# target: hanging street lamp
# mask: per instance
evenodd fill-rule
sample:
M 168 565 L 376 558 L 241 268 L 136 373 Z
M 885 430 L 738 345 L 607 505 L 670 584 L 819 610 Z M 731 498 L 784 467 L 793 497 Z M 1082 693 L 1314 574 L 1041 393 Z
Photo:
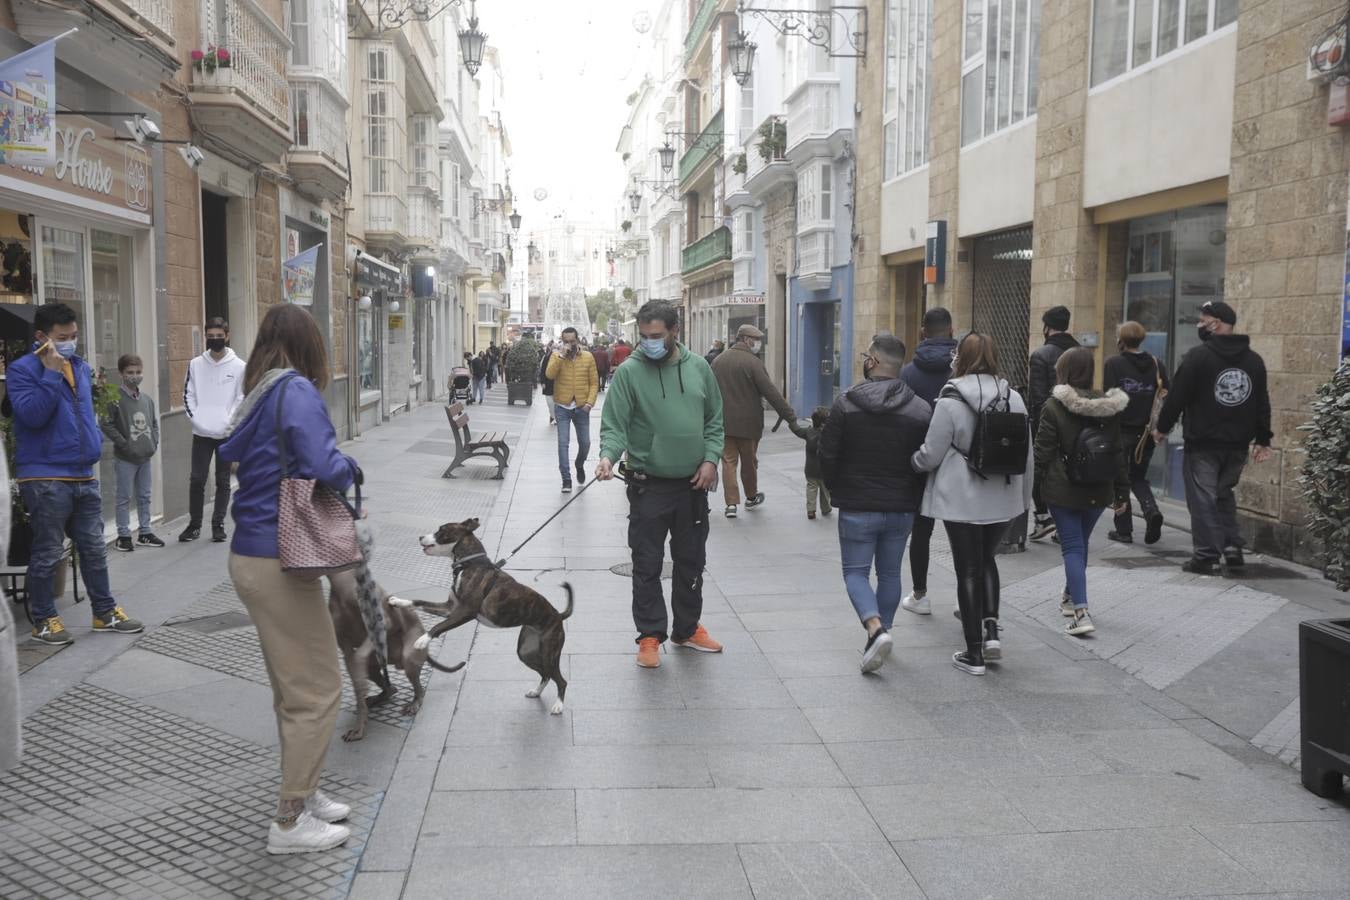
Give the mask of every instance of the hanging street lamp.
M 465 68 L 472 77 L 476 77 L 481 66 L 487 39 L 487 35 L 478 29 L 478 19 L 476 15 L 476 0 L 471 4 L 468 28 L 458 33 L 458 39 Z
M 513 213 L 508 217 L 513 231 L 518 233 L 522 220 L 522 216 L 517 212 L 511 212 Z
M 642 195 L 635 187 L 628 196 L 631 208 L 634 214 L 638 213 L 641 207 Z
M 674 166 L 676 151 L 668 139 L 658 151 L 661 168 L 664 174 L 670 175 Z
M 757 44 L 749 40 L 747 33 L 743 31 L 738 31 L 737 36 L 727 44 L 733 76 L 739 85 L 744 86 L 749 82 L 752 76 L 754 60 Z

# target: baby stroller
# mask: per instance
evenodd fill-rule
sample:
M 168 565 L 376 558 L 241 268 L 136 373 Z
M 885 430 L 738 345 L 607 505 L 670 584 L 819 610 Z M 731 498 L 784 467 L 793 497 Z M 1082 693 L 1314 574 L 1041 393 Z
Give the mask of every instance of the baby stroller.
M 463 367 L 456 367 L 451 370 L 451 386 L 452 400 L 465 402 L 471 405 L 471 374 L 470 369 Z

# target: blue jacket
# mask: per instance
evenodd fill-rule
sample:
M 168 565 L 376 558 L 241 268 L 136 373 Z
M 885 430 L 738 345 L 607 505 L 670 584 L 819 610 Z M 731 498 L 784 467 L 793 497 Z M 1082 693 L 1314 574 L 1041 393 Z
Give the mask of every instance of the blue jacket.
M 319 390 L 303 376 L 293 375 L 274 385 L 219 448 L 220 458 L 228 463 L 237 462 L 239 488 L 232 503 L 232 516 L 236 526 L 231 546 L 235 554 L 252 557 L 278 558 L 277 533 L 278 498 L 282 474 L 276 428 L 276 406 L 279 387 L 286 383 L 282 423 L 291 461 L 291 476 L 315 479 L 344 494 L 354 481 L 358 464 L 337 450 L 336 433 Z
M 16 479 L 93 478 L 102 452 L 103 434 L 95 415 L 92 400 L 92 370 L 82 357 L 76 356 L 70 360 L 75 378 L 75 392 L 71 390 L 62 373 L 47 369 L 36 355 L 30 352 L 10 364 L 6 370 L 7 396 L 12 407 L 16 444 Z
M 943 387 L 950 378 L 957 342 L 953 337 L 925 339 L 916 348 L 913 360 L 902 369 L 900 377 L 920 397 L 933 406 Z

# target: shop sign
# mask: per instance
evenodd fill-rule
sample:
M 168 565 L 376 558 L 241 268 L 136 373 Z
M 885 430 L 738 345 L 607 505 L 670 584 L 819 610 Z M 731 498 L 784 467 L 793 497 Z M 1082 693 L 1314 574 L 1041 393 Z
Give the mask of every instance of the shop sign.
M 726 305 L 757 305 L 761 306 L 765 304 L 765 295 L 762 293 L 738 293 L 727 296 L 726 301 Z
M 396 329 L 401 329 L 405 327 L 405 319 L 404 315 L 398 314 L 392 314 L 388 316 L 388 326 L 391 330 Z
M 329 227 L 330 221 L 328 216 L 316 209 L 311 209 L 308 216 L 310 223 L 321 229 L 326 231 Z
M 132 142 L 117 142 L 109 129 L 77 116 L 61 116 L 63 126 L 55 130 L 56 163 L 50 167 L 10 166 L 2 171 L 26 182 L 53 187 L 84 197 L 113 203 L 141 213 L 149 213 L 151 198 L 150 158 L 144 149 Z
M 356 259 L 356 280 L 358 284 L 378 290 L 382 289 L 394 293 L 400 292 L 402 283 L 400 271 L 363 253 Z

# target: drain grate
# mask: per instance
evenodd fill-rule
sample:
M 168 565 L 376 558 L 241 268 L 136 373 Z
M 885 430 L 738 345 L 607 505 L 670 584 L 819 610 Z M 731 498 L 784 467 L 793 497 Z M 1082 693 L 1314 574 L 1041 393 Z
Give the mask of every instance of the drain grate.
M 230 611 L 215 615 L 200 618 L 176 621 L 171 627 L 185 628 L 199 633 L 206 634 L 246 627 L 252 627 L 252 620 L 245 611 Z
M 610 567 L 610 571 L 614 574 L 624 577 L 632 578 L 633 572 L 633 564 L 629 562 L 627 563 L 621 563 Z M 662 578 L 668 579 L 673 576 L 673 565 L 669 562 L 664 562 L 662 569 Z

